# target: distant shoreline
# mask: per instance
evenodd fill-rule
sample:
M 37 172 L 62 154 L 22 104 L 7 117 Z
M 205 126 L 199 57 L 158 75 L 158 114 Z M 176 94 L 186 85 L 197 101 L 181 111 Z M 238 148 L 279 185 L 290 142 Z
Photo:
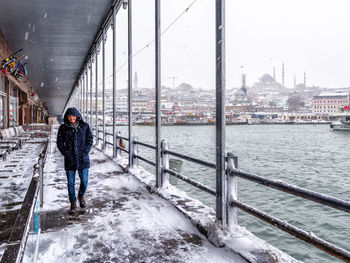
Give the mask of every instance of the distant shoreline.
M 259 123 L 249 124 L 246 122 L 242 123 L 226 123 L 226 126 L 241 125 L 251 126 L 272 125 L 329 125 L 332 123 L 330 122 L 319 122 L 311 123 L 313 122 L 297 123 L 293 122 L 281 123 Z M 163 126 L 215 126 L 216 123 L 214 122 L 210 123 L 177 123 L 167 124 L 167 123 L 160 125 Z M 134 124 L 134 126 L 155 126 L 155 124 Z M 123 125 L 119 124 L 116 126 L 126 126 L 128 125 Z M 110 124 L 106 124 L 106 126 L 113 126 Z

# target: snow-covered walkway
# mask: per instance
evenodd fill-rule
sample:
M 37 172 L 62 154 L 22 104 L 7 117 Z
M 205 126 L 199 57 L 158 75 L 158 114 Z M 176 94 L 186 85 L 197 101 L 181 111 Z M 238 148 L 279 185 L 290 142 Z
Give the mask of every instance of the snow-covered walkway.
M 168 202 L 156 194 L 149 192 L 143 183 L 131 175 L 123 173 L 117 164 L 108 159 L 98 150 L 93 149 L 91 155 L 91 167 L 89 175 L 89 184 L 86 198 L 88 209 L 77 217 L 68 216 L 69 204 L 65 172 L 63 168 L 63 158 L 54 146 L 48 157 L 45 170 L 45 182 L 44 207 L 41 213 L 41 229 L 38 262 L 180 262 L 247 262 L 238 255 L 227 249 L 214 247 L 193 225 L 189 220 Z M 29 236 L 24 262 L 31 260 L 36 239 Z M 76 187 L 79 187 L 79 179 L 77 175 Z

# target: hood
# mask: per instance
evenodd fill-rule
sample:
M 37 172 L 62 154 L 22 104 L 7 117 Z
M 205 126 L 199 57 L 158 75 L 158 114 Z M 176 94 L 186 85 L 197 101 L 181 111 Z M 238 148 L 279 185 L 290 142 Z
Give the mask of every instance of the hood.
M 77 116 L 77 121 L 82 121 L 82 117 L 79 111 L 74 107 L 70 108 L 68 108 L 64 116 L 64 123 L 66 124 L 70 124 L 69 120 L 68 119 L 68 115 L 72 115 Z

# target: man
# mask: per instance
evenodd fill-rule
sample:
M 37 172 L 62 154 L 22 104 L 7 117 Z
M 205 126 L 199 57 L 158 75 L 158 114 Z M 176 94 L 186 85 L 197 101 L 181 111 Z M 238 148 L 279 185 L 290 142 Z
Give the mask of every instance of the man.
M 75 176 L 77 170 L 80 178 L 80 186 L 78 196 L 79 203 L 81 208 L 86 208 L 86 203 L 84 197 L 87 188 L 88 180 L 88 170 L 90 167 L 89 155 L 93 142 L 93 137 L 89 125 L 82 120 L 82 116 L 77 109 L 73 107 L 74 108 L 68 108 L 64 116 L 64 123 L 59 128 L 57 138 L 57 146 L 61 153 L 64 157 L 64 161 L 67 178 L 69 199 L 71 203 L 70 213 L 73 214 L 77 212 L 77 206 L 76 204 L 77 200 L 75 192 Z

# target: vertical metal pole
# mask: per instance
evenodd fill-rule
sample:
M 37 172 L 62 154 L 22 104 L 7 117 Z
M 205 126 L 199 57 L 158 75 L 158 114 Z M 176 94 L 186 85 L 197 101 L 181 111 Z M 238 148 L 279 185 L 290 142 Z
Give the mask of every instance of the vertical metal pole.
M 87 62 L 86 69 L 86 81 L 85 96 L 86 105 L 85 108 L 85 121 L 89 122 L 88 121 L 88 92 L 89 88 L 88 79 L 88 64 Z
M 84 121 L 87 121 L 87 108 L 88 108 L 87 104 L 88 100 L 87 99 L 88 95 L 87 97 L 88 89 L 88 64 L 86 64 L 85 75 L 85 84 L 84 97 L 84 101 L 85 105 L 83 119 L 84 117 Z
M 129 141 L 129 167 L 133 167 L 133 147 L 134 145 L 131 139 L 132 137 L 133 118 L 132 113 L 132 96 L 133 98 L 132 91 L 132 0 L 128 0 L 128 102 L 129 124 L 128 135 Z
M 165 169 L 169 169 L 169 155 L 164 152 L 167 150 L 168 150 L 168 143 L 166 140 L 162 140 L 161 144 L 161 148 L 162 152 L 161 154 L 162 170 Z M 161 176 L 162 174 L 162 186 L 166 186 L 165 187 L 169 184 L 169 174 L 162 171 Z
M 225 161 L 225 0 L 216 0 L 216 193 L 216 216 L 219 221 L 221 221 L 223 227 L 226 226 L 226 186 Z
M 40 154 L 39 157 L 39 171 L 40 187 L 40 207 L 43 207 L 43 200 L 44 192 L 43 194 L 44 189 L 43 176 L 43 164 L 44 154 Z
M 78 102 L 78 108 L 81 113 L 81 96 L 79 97 Z M 82 89 L 81 84 L 81 76 L 79 79 L 79 91 L 80 95 L 81 95 L 81 87 Z
M 82 116 L 84 119 L 85 109 L 85 92 L 86 86 L 85 73 L 85 69 L 84 67 L 83 76 L 83 96 L 82 94 L 83 106 Z
M 84 98 L 85 82 L 85 70 L 84 68 L 82 75 L 82 99 L 81 97 L 82 102 L 82 106 L 81 115 L 84 116 L 84 107 L 85 103 L 84 102 Z
M 103 149 L 105 149 L 107 145 L 107 141 L 105 140 L 103 142 L 103 147 L 102 145 Z M 104 130 L 103 134 L 104 132 L 103 137 L 106 139 L 107 138 L 106 134 L 106 130 Z
M 84 118 L 85 104 L 84 98 L 85 86 L 85 68 L 82 75 L 82 107 L 81 114 Z
M 161 163 L 161 35 L 160 12 L 160 0 L 155 0 L 155 77 L 156 99 L 156 144 L 156 154 L 155 158 L 156 164 L 156 187 L 162 187 L 161 168 L 162 170 Z
M 105 32 L 106 34 L 105 29 L 103 29 L 102 40 L 102 99 L 103 121 L 103 148 L 105 144 L 105 107 Z
M 116 156 L 116 148 L 117 144 L 116 135 L 116 8 L 114 5 L 113 10 L 112 19 L 113 39 L 113 121 L 112 119 L 113 125 L 113 158 L 117 157 Z
M 98 122 L 98 55 L 99 51 L 98 50 L 98 45 L 96 48 L 96 64 L 95 73 L 96 71 L 95 80 L 95 84 L 96 96 L 95 107 L 96 121 L 95 125 L 96 131 L 96 144 L 100 143 L 99 142 Z
M 81 113 L 83 117 L 84 115 L 84 109 L 85 103 L 84 99 L 85 83 L 85 70 L 83 71 L 82 80 L 82 109 Z
M 79 76 L 78 82 L 78 86 L 77 86 L 74 94 L 75 98 L 75 103 L 78 110 L 80 110 L 80 103 L 79 99 L 78 92 L 80 92 L 80 78 Z M 63 112 L 65 112 L 68 107 L 68 105 L 64 108 Z
M 7 160 L 8 151 L 6 150 L 4 154 L 3 155 L 3 161 L 6 162 Z
M 233 227 L 237 225 L 238 221 L 238 209 L 237 207 L 233 207 L 229 205 L 233 200 L 237 200 L 238 194 L 238 181 L 237 176 L 231 175 L 231 171 L 236 168 L 237 170 L 238 168 L 238 157 L 233 154 L 229 152 L 227 155 L 227 202 L 226 200 L 227 208 L 227 227 L 229 230 L 233 230 Z
M 80 84 L 81 84 L 80 87 L 80 112 L 83 113 L 83 75 L 81 75 Z
M 133 135 L 132 138 L 133 148 L 132 157 L 133 159 L 132 164 L 133 166 L 131 167 L 135 167 L 138 166 L 138 158 L 135 156 L 138 155 L 138 144 L 134 144 L 136 143 L 134 142 L 138 140 L 138 137 L 135 135 Z
M 121 134 L 120 131 L 117 131 L 116 135 L 117 147 L 121 147 L 121 137 L 120 139 Z M 116 148 L 116 157 L 120 157 L 121 156 L 121 152 L 120 148 Z
M 92 115 L 93 117 L 92 112 L 92 89 L 93 91 L 92 82 L 92 56 L 90 59 L 90 123 L 89 123 L 91 128 L 93 120 Z

